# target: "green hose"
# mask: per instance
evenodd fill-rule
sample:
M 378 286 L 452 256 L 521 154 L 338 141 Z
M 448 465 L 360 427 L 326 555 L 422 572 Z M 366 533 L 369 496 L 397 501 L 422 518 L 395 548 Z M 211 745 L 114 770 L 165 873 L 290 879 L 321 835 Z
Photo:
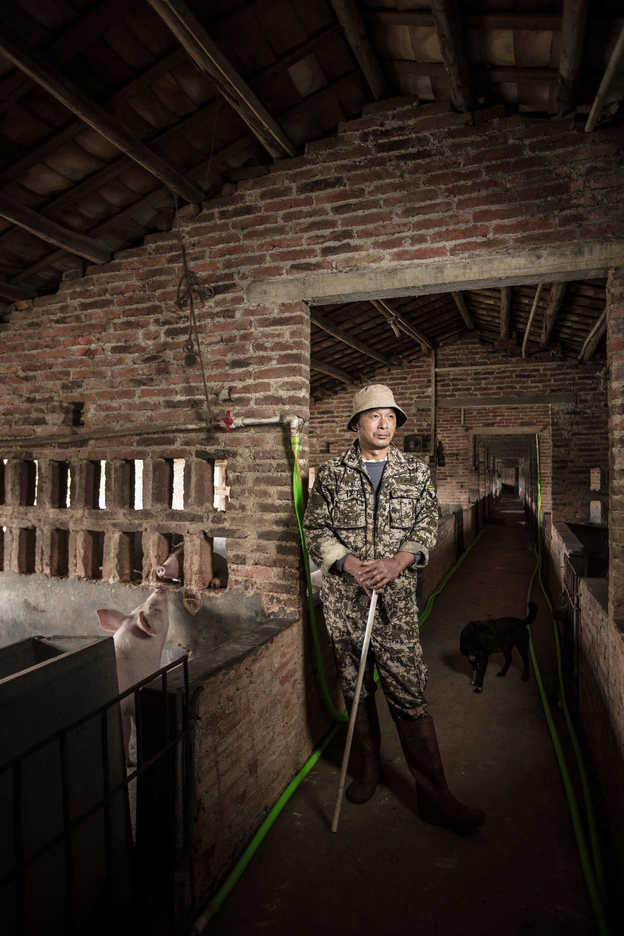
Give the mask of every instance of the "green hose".
M 529 625 L 530 655 L 543 708 L 565 791 L 582 869 L 600 936 L 609 936 L 610 931 L 606 909 L 606 890 L 594 815 L 586 772 L 577 738 L 566 702 L 562 675 L 560 649 L 556 623 L 553 616 L 560 699 L 576 757 L 582 784 L 586 814 L 592 847 L 593 865 L 588 849 L 580 811 L 551 709 L 547 698 L 535 653 L 531 629 Z M 530 600 L 535 579 L 539 577 L 541 588 L 550 608 L 552 618 L 552 608 L 546 594 L 541 574 L 542 555 L 541 550 L 541 480 L 539 468 L 539 440 L 536 436 L 537 457 L 537 561 L 528 586 L 527 605 Z

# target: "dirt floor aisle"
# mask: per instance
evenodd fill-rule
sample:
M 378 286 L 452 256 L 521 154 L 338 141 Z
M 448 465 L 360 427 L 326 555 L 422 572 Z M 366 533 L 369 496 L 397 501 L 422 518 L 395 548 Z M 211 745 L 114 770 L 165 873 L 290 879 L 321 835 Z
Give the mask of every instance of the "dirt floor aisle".
M 384 782 L 368 805 L 356 806 L 345 801 L 337 835 L 330 831 L 345 733 L 341 733 L 293 796 L 244 875 L 206 932 L 219 936 L 269 933 L 287 936 L 344 936 L 416 934 L 424 936 L 523 936 L 527 934 L 585 936 L 595 931 L 560 779 L 533 675 L 527 684 L 520 681 L 520 659 L 517 653 L 506 679 L 496 678 L 500 655 L 490 660 L 482 695 L 471 692 L 469 666 L 458 650 L 459 632 L 468 619 L 512 614 L 524 616 L 525 598 L 534 558 L 528 533 L 514 504 L 505 504 L 439 598 L 421 634 L 430 672 L 429 699 L 451 788 L 465 802 L 483 807 L 489 815 L 485 826 L 469 838 L 421 823 L 415 812 L 415 794 L 385 702 L 377 693 L 383 733 Z M 540 592 L 536 596 L 539 612 L 534 628 L 540 644 L 551 627 Z

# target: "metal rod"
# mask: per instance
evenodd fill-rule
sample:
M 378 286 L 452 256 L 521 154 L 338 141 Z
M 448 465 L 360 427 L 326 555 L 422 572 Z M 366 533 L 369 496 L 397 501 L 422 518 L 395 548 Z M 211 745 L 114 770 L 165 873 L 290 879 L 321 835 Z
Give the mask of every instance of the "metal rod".
M 69 772 L 68 766 L 67 733 L 62 732 L 59 738 L 59 749 L 61 764 L 63 835 L 65 866 L 65 886 L 64 905 L 65 933 L 74 933 L 73 914 L 73 870 L 72 827 L 70 811 Z
M 368 617 L 362 647 L 360 664 L 353 701 L 342 764 L 338 793 L 331 829 L 334 834 L 337 830 L 343 800 L 346 775 L 350 754 L 361 691 L 373 625 L 378 595 L 373 589 L 369 608 Z
M 16 911 L 16 936 L 23 936 L 25 929 L 25 861 L 23 831 L 23 799 L 22 776 L 22 761 L 16 761 L 13 767 L 13 788 L 14 824 L 16 876 L 15 885 Z

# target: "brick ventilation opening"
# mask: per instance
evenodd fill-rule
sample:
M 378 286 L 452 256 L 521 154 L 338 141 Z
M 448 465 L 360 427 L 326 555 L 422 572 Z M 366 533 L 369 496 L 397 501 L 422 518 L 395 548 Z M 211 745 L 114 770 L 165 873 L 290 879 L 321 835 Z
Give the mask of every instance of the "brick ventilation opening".
M 3 526 L 0 530 L 0 571 L 4 571 L 4 561 L 5 543 L 5 539 L 6 527 Z
M 36 506 L 37 502 L 38 474 L 38 464 L 36 460 L 23 460 L 20 465 L 20 506 Z
M 601 470 L 598 466 L 597 468 L 590 468 L 590 490 L 595 491 L 600 491 L 601 487 Z
M 85 480 L 85 506 L 90 509 L 103 509 L 105 502 L 102 497 L 102 489 L 105 484 L 105 467 L 106 463 L 103 461 L 88 461 L 86 465 Z
M 6 503 L 6 482 L 5 480 L 7 459 L 0 459 L 0 504 L 3 505 Z
M 173 460 L 173 482 L 171 507 L 175 510 L 180 510 L 184 509 L 185 503 L 185 492 L 184 488 L 185 468 L 185 460 L 178 458 Z
M 223 588 L 227 587 L 228 577 L 227 550 L 226 538 L 222 537 L 214 537 L 212 540 L 212 550 L 213 554 L 212 559 L 212 569 L 213 577 L 209 587 L 218 588 Z
M 602 523 L 602 501 L 591 501 L 590 504 L 590 519 L 589 517 L 591 523 Z
M 104 549 L 104 541 L 105 535 L 103 531 L 84 531 L 82 542 L 82 566 L 85 578 L 98 580 L 102 578 L 102 569 Z
M 54 577 L 67 577 L 69 572 L 69 531 L 65 529 L 53 529 L 51 535 L 50 574 Z
M 139 531 L 123 532 L 120 538 L 119 547 L 118 564 L 120 581 L 126 582 L 141 583 L 143 575 L 143 554 L 142 533 Z
M 133 499 L 130 506 L 136 510 L 143 510 L 143 460 L 138 459 L 133 461 Z
M 35 572 L 36 540 L 36 528 L 23 528 L 19 530 L 18 547 L 18 571 L 23 574 L 31 574 Z
M 230 498 L 230 487 L 227 486 L 226 482 L 227 460 L 215 460 L 214 465 L 214 497 L 213 506 L 215 510 L 221 511 L 225 511 Z
M 51 466 L 51 506 L 55 508 L 64 509 L 68 508 L 71 503 L 71 470 L 70 463 L 65 461 L 52 461 Z

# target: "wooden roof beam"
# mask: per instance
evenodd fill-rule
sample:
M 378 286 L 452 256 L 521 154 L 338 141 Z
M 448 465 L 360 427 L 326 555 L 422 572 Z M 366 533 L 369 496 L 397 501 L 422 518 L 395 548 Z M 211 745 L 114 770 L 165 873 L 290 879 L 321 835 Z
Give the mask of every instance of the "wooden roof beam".
M 387 83 L 379 62 L 368 37 L 365 23 L 356 0 L 331 0 L 331 4 L 344 32 L 350 47 L 357 61 L 375 100 L 379 100 L 386 95 Z
M 590 331 L 586 338 L 578 357 L 579 362 L 586 362 L 593 356 L 601 339 L 606 332 L 607 324 L 607 311 L 605 309 Z
M 17 67 L 58 100 L 68 109 L 160 180 L 170 189 L 188 202 L 197 203 L 202 201 L 203 193 L 201 189 L 189 181 L 178 171 L 139 140 L 134 137 L 102 108 L 88 98 L 66 78 L 3 33 L 0 37 L 0 51 Z
M 277 122 L 269 113 L 251 89 L 217 47 L 197 18 L 183 0 L 148 0 L 149 4 L 167 25 L 198 67 L 214 80 L 220 93 L 262 143 L 273 158 L 295 155 L 296 149 Z
M 576 86 L 582 63 L 585 32 L 589 0 L 564 0 L 561 25 L 561 43 L 558 78 L 555 93 L 554 111 L 560 116 L 574 112 L 576 105 Z
M 619 71 L 621 63 L 624 59 L 624 25 L 622 25 L 613 49 L 606 69 L 599 88 L 595 98 L 587 121 L 585 127 L 585 132 L 591 132 L 596 126 L 599 121 L 603 109 L 609 102 L 608 98 L 612 83 Z
M 459 292 L 453 292 L 452 297 L 468 330 L 474 330 L 475 326 L 472 316 L 467 306 L 463 293 Z
M 474 97 L 468 61 L 462 41 L 463 34 L 461 21 L 457 5 L 457 0 L 431 0 L 432 12 L 435 22 L 445 67 L 448 74 L 450 85 L 451 100 L 455 108 L 462 112 L 471 110 L 474 105 Z
M 393 363 L 390 359 L 382 355 L 365 343 L 350 335 L 313 309 L 311 311 L 311 321 L 325 332 L 352 348 L 367 356 L 372 358 L 387 367 L 391 367 Z
M 429 352 L 433 351 L 433 345 L 427 337 L 403 318 L 382 299 L 369 300 L 373 306 L 382 316 L 388 323 L 397 337 L 400 331 L 412 338 L 420 344 L 423 349 Z
M 320 361 L 318 358 L 312 357 L 310 361 L 310 366 L 311 370 L 319 372 L 336 379 L 348 385 L 354 383 L 355 381 L 354 377 L 346 371 L 333 365 Z
M 543 287 L 544 284 L 540 282 L 537 286 L 536 289 L 532 306 L 527 323 L 522 345 L 522 357 L 525 358 L 530 334 L 533 322 Z
M 106 245 L 91 238 L 66 228 L 28 208 L 22 207 L 4 195 L 0 194 L 0 215 L 39 238 L 95 263 L 104 263 L 109 261 L 111 257 L 111 251 Z
M 566 293 L 567 283 L 553 283 L 551 289 L 551 295 L 544 317 L 542 335 L 540 343 L 542 348 L 546 348 L 549 344 L 556 319 L 562 308 Z
M 511 333 L 511 287 L 503 287 L 500 291 L 500 337 L 504 340 L 509 340 Z

